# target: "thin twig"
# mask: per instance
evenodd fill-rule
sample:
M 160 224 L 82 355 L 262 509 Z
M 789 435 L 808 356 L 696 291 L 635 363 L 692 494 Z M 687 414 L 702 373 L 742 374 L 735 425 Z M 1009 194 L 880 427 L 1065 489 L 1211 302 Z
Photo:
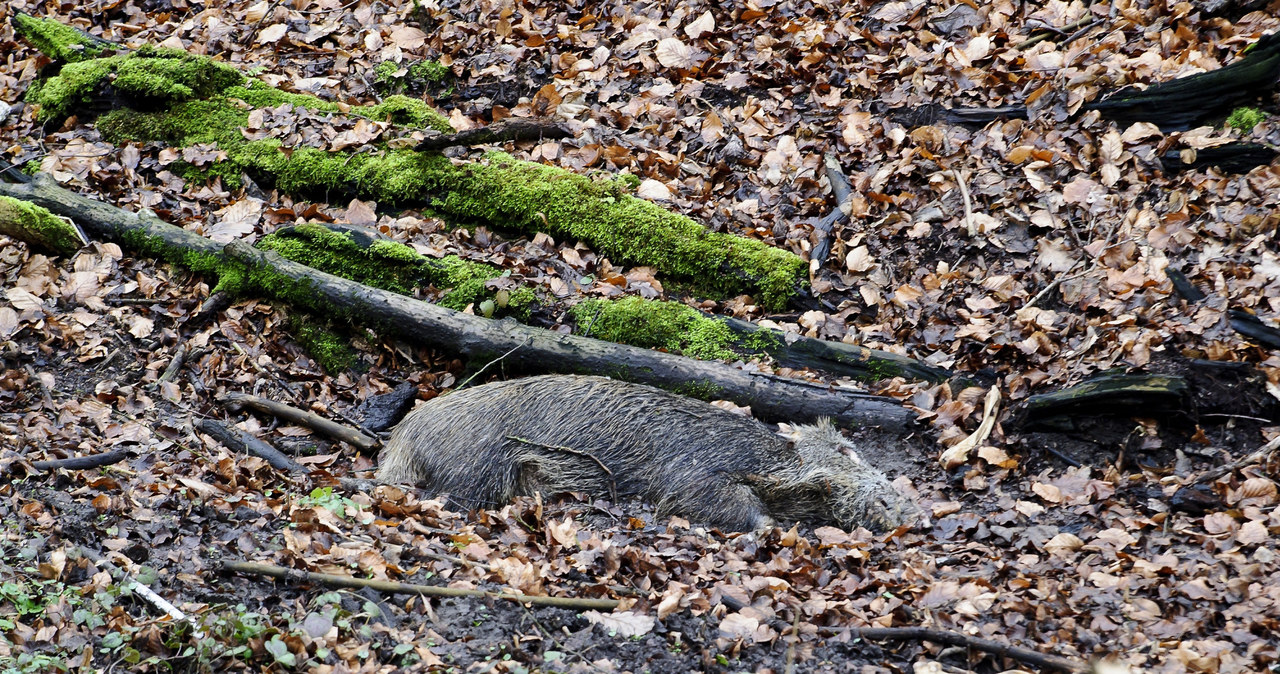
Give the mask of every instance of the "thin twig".
M 119 449 L 112 451 L 91 455 L 52 460 L 34 461 L 30 464 L 38 470 L 49 471 L 62 469 L 73 470 L 82 470 L 100 467 L 117 463 L 127 458 L 129 454 L 128 450 Z
M 181 368 L 184 362 L 188 352 L 187 342 L 179 344 L 168 366 L 165 371 L 157 381 L 158 385 L 172 380 Z
M 565 597 L 535 596 L 513 593 L 421 585 L 309 572 L 271 565 L 245 562 L 223 562 L 222 569 L 226 571 L 271 577 L 292 582 L 310 582 L 332 587 L 367 588 L 386 593 L 416 594 L 437 597 L 461 597 L 503 599 L 528 604 L 586 610 L 614 610 L 619 604 L 619 600 Z
M 1232 462 L 1206 471 L 1184 483 L 1184 486 L 1199 484 L 1213 481 L 1246 466 L 1269 461 L 1271 457 L 1280 447 L 1280 436 L 1277 436 L 1247 456 Z
M 1069 30 L 1075 30 L 1090 23 L 1095 20 L 1091 16 L 1087 16 L 1061 28 L 1054 28 L 1046 25 L 1038 30 L 1048 31 L 1036 36 L 1030 38 L 1019 44 L 1014 46 L 1014 49 L 1019 50 L 1027 48 L 1047 39 L 1054 34 L 1062 34 Z
M 497 358 L 487 363 L 474 373 L 468 377 L 454 389 L 456 391 L 464 388 L 473 380 L 481 374 L 488 368 L 504 359 L 519 349 L 527 345 L 530 342 L 524 342 L 515 346 Z
M 232 409 L 248 408 L 272 415 L 280 419 L 307 427 L 325 435 L 353 446 L 364 452 L 368 452 L 378 446 L 379 440 L 364 433 L 322 417 L 314 413 L 275 401 L 237 392 L 229 392 L 222 395 L 218 400 Z
M 514 441 L 555 451 L 560 451 L 588 458 L 595 462 L 608 477 L 609 481 L 610 502 L 617 503 L 616 485 L 612 471 L 599 459 L 588 452 L 564 446 L 550 445 L 534 441 L 525 438 L 509 435 L 506 438 Z
M 952 169 L 952 174 L 956 180 L 962 196 L 964 209 L 964 221 L 966 229 L 970 237 L 977 236 L 976 228 L 973 222 L 973 217 L 972 205 L 969 191 L 967 185 L 967 175 L 962 174 L 958 169 Z

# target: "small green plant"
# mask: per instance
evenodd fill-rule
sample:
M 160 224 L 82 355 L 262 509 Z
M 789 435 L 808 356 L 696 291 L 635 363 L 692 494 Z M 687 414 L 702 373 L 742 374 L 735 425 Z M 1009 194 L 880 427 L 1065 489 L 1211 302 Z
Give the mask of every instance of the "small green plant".
M 298 504 L 307 507 L 323 507 L 339 517 L 345 517 L 349 507 L 358 511 L 363 507 L 354 501 L 339 494 L 335 494 L 332 487 L 321 487 L 312 490 L 309 495 L 299 499 Z
M 1230 126 L 1244 133 L 1248 133 L 1252 131 L 1255 126 L 1266 119 L 1267 115 L 1264 111 L 1253 107 L 1242 106 L 1234 110 L 1227 119 L 1226 123 Z

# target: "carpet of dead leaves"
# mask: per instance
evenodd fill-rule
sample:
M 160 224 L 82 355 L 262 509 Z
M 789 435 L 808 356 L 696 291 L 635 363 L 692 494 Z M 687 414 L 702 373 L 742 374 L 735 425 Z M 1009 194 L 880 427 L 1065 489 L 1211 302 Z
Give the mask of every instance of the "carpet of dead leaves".
M 987 391 L 887 381 L 877 389 L 918 407 L 929 430 L 912 439 L 915 456 L 894 466 L 919 494 L 926 515 L 916 528 L 886 537 L 821 528 L 727 536 L 629 504 L 520 501 L 500 511 L 460 515 L 395 488 L 335 493 L 280 476 L 261 460 L 237 455 L 193 430 L 193 419 L 226 418 L 329 475 L 367 475 L 376 460 L 267 418 L 227 412 L 216 394 L 244 390 L 350 420 L 363 400 L 409 380 L 430 396 L 463 378 L 463 363 L 395 341 L 359 337 L 360 369 L 327 377 L 288 336 L 284 309 L 249 299 L 188 334 L 184 326 L 215 281 L 136 257 L 112 243 L 94 242 L 71 259 L 54 259 L 0 238 L 0 670 L 13 671 L 423 670 L 488 671 L 1005 671 L 1019 663 L 926 643 L 870 644 L 820 633 L 820 627 L 927 625 L 1086 660 L 1108 655 L 1145 672 L 1274 672 L 1280 657 L 1280 522 L 1274 473 L 1259 465 L 1214 481 L 1201 508 L 1171 508 L 1169 497 L 1188 476 L 1257 448 L 1280 431 L 1272 419 L 1205 418 L 1178 434 L 1161 418 L 1122 421 L 1133 437 L 1017 436 L 998 425 L 969 456 L 938 457 L 978 428 Z M 857 194 L 830 258 L 813 266 L 821 303 L 795 314 L 766 316 L 746 297 L 703 306 L 813 336 L 893 350 L 999 384 L 1002 420 L 1015 402 L 1113 368 L 1171 368 L 1190 358 L 1247 363 L 1280 385 L 1280 355 L 1241 338 L 1226 325 L 1229 307 L 1280 317 L 1279 169 L 1164 175 L 1156 156 L 1241 139 L 1280 142 L 1274 118 L 1246 134 L 1220 125 L 1169 135 L 1146 123 L 1121 128 L 1077 109 L 1106 91 L 1218 68 L 1280 22 L 1274 11 L 1208 18 L 1186 2 L 864 2 L 650 3 L 314 0 L 259 1 L 103 0 L 86 4 L 10 0 L 0 12 L 0 150 L 12 164 L 35 160 L 63 184 L 227 242 L 311 217 L 370 225 L 429 254 L 453 253 L 498 264 L 555 296 L 663 295 L 662 281 L 643 268 L 617 270 L 575 241 L 509 239 L 489 230 L 453 230 L 418 211 L 380 211 L 374 203 L 307 203 L 268 191 L 185 183 L 167 169 L 178 158 L 198 166 L 217 159 L 217 148 L 112 147 L 80 119 L 42 130 L 20 98 L 45 61 L 6 25 L 12 10 L 54 17 L 127 45 L 154 43 L 218 57 L 277 86 L 353 104 L 373 102 L 375 65 L 437 58 L 453 72 L 449 86 L 428 93 L 460 130 L 511 116 L 553 115 L 575 129 L 573 140 L 509 147 L 520 156 L 580 171 L 630 171 L 645 179 L 638 193 L 707 224 L 806 253 L 812 224 L 833 207 L 821 166 L 823 151 L 838 155 Z M 521 606 L 512 602 L 387 596 L 217 573 L 228 558 L 335 574 L 624 601 L 614 614 Z M 318 147 L 358 149 L 397 133 L 381 124 L 286 109 L 263 111 L 251 132 Z M 989 106 L 1027 102 L 1033 115 L 980 128 L 898 125 L 885 111 L 929 103 Z M 27 462 L 125 449 L 132 458 L 106 469 L 39 474 Z M 1098 21 L 1075 41 L 1018 47 L 1038 28 L 1073 25 L 1088 13 Z M 191 622 L 168 618 L 95 555 L 172 602 Z M 1173 291 L 1166 269 L 1180 269 L 1207 297 L 1190 303 Z M 177 379 L 157 384 L 181 341 L 192 353 Z

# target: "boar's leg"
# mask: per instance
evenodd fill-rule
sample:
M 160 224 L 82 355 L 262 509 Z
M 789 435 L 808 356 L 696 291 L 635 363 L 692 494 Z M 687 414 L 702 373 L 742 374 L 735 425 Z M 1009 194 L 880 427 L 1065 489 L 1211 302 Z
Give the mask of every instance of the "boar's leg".
M 775 525 L 774 518 L 769 515 L 765 504 L 752 487 L 742 482 L 727 480 L 723 482 L 710 484 L 687 495 L 669 497 L 668 503 L 660 504 L 660 510 L 690 518 L 727 531 L 751 531 Z

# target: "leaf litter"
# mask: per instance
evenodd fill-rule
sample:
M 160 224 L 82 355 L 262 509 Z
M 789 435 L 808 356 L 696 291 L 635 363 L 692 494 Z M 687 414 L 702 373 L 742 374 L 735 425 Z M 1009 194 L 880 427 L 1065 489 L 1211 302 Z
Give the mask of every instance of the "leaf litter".
M 530 499 L 467 517 L 390 486 L 349 493 L 285 481 L 262 460 L 235 455 L 193 428 L 195 419 L 227 416 L 216 395 L 244 390 L 348 419 L 361 402 L 407 381 L 431 397 L 465 377 L 461 361 L 371 334 L 354 339 L 362 367 L 328 377 L 291 337 L 284 308 L 243 300 L 186 334 L 212 280 L 95 242 L 70 259 L 50 258 L 11 242 L 0 249 L 0 457 L 5 588 L 0 600 L 0 658 L 38 672 L 42 655 L 75 666 L 301 669 L 324 671 L 387 667 L 516 671 L 810 671 L 1005 671 L 1018 663 L 927 643 L 862 643 L 821 627 L 925 625 L 1083 659 L 1110 656 L 1143 672 L 1254 672 L 1278 662 L 1275 462 L 1229 473 L 1189 496 L 1180 488 L 1202 470 L 1249 453 L 1280 433 L 1274 417 L 1133 418 L 1067 432 L 1021 429 L 1010 422 L 1019 402 L 1119 367 L 1182 374 L 1196 359 L 1250 365 L 1280 391 L 1280 355 L 1232 331 L 1227 310 L 1246 309 L 1274 325 L 1280 310 L 1277 170 L 1163 172 L 1158 157 L 1239 140 L 1280 143 L 1274 118 L 1246 132 L 1219 125 L 1166 134 L 1148 123 L 1118 127 L 1079 106 L 1125 84 L 1158 82 L 1223 66 L 1280 21 L 1264 11 L 1215 18 L 1186 3 L 985 3 L 510 4 L 481 2 L 233 2 L 210 8 L 178 0 L 127 0 L 92 10 L 68 6 L 55 18 L 124 44 L 154 43 L 217 57 L 274 85 L 352 105 L 374 102 L 377 64 L 438 60 L 456 80 L 431 94 L 459 130 L 514 116 L 549 115 L 572 126 L 574 139 L 509 147 L 519 156 L 577 171 L 633 172 L 645 196 L 707 224 L 808 254 L 813 224 L 832 209 L 821 154 L 835 151 L 855 191 L 829 257 L 814 268 L 821 306 L 768 316 L 747 296 L 706 306 L 803 334 L 903 353 L 974 377 L 969 389 L 888 380 L 876 388 L 915 407 L 929 428 L 891 469 L 928 514 L 915 528 L 884 537 L 819 527 L 726 536 L 634 504 Z M 573 241 L 507 239 L 499 232 L 448 228 L 429 213 L 381 211 L 375 203 L 334 204 L 178 176 L 176 160 L 200 167 L 217 160 L 216 149 L 107 144 L 84 123 L 43 130 L 20 98 L 46 60 L 0 27 L 4 154 L 11 164 L 36 163 L 63 184 L 226 241 L 254 238 L 304 219 L 362 222 L 425 253 L 486 260 L 555 295 L 680 297 L 644 268 L 621 268 Z M 622 610 L 596 614 L 494 601 L 383 596 L 217 574 L 219 559 L 245 559 L 320 572 L 562 596 L 620 598 Z M 304 146 L 366 151 L 402 132 L 375 121 L 285 107 L 255 113 L 247 133 Z M 305 460 L 325 476 L 367 475 L 375 460 L 252 414 L 231 420 Z M 1032 116 L 973 127 L 898 124 L 885 111 L 933 103 L 968 107 L 1028 103 Z M 193 617 L 202 637 L 132 597 L 80 548 L 95 550 Z M 131 458 L 110 468 L 39 475 L 30 462 L 124 448 Z M 1069 26 L 1091 16 L 1098 24 L 1068 44 L 1053 38 L 1020 48 L 1037 28 Z M 1206 298 L 1194 303 L 1179 296 L 1169 272 L 1182 273 Z M 178 378 L 160 382 L 181 343 L 190 351 Z M 45 7 L 18 0 L 5 9 L 41 15 Z

